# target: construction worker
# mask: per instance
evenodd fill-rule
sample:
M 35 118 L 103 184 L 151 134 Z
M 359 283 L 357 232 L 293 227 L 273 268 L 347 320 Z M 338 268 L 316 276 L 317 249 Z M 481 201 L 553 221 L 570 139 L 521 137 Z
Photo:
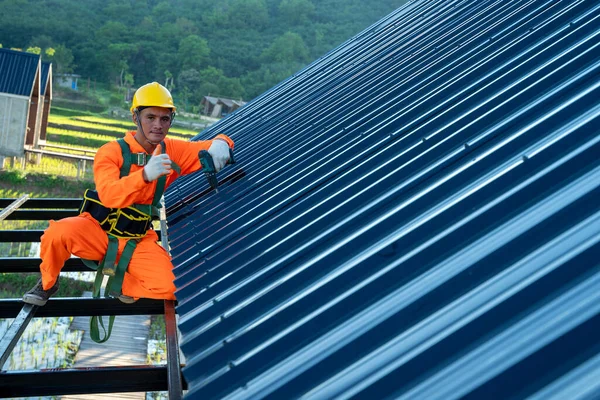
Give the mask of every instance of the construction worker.
M 211 155 L 217 172 L 229 162 L 234 143 L 227 135 L 219 134 L 213 140 L 189 142 L 167 138 L 176 110 L 170 92 L 156 81 L 139 88 L 134 95 L 131 109 L 132 118 L 138 129 L 126 133 L 124 139 L 107 143 L 98 150 L 94 160 L 94 178 L 96 189 L 85 196 L 90 207 L 82 206 L 82 212 L 77 216 L 50 222 L 41 239 L 40 255 L 42 260 L 40 267 L 42 276 L 37 285 L 23 296 L 24 302 L 40 306 L 45 305 L 49 297 L 57 291 L 59 286 L 58 278 L 65 261 L 74 255 L 86 260 L 105 260 L 111 257 L 115 259 L 115 265 L 125 258 L 124 251 L 128 243 L 133 245 L 120 287 L 114 295 L 127 304 L 141 298 L 164 299 L 175 299 L 171 258 L 165 249 L 157 243 L 158 237 L 152 228 L 148 215 L 152 214 L 159 194 L 179 176 L 185 175 L 200 170 L 199 151 L 206 150 Z M 121 229 L 119 219 L 135 226 Z M 110 243 L 114 244 L 114 254 L 110 257 Z

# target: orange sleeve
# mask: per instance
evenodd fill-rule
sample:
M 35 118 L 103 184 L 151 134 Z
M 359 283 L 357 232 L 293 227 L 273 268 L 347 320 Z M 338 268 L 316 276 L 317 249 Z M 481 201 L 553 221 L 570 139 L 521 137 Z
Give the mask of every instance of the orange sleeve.
M 123 159 L 121 149 L 117 141 L 107 143 L 100 148 L 96 154 L 94 161 L 94 179 L 100 199 L 105 206 L 111 208 L 120 208 L 130 206 L 135 203 L 147 203 L 147 193 L 150 185 L 156 185 L 155 181 L 147 184 L 144 180 L 142 174 L 143 167 L 135 165 L 131 166 L 130 174 L 126 177 L 120 178 L 120 169 L 123 163 Z
M 185 175 L 199 170 L 201 167 L 198 153 L 202 150 L 208 150 L 212 143 L 214 139 L 220 139 L 226 141 L 232 150 L 234 146 L 234 142 L 227 136 L 223 134 L 218 134 L 213 140 L 190 142 L 174 139 L 170 139 L 166 141 L 167 151 L 172 161 L 178 164 L 181 169 L 181 175 Z

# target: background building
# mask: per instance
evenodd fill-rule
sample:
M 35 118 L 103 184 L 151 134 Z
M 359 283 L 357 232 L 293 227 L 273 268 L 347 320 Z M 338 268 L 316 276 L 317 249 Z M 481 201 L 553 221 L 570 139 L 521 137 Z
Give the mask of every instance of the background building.
M 44 67 L 45 78 L 44 82 L 45 86 L 42 90 L 42 63 L 39 55 L 0 48 L 0 156 L 23 156 L 26 147 L 35 145 L 42 131 L 45 137 L 46 129 L 43 125 L 47 118 L 44 113 L 47 109 L 49 113 L 51 97 L 51 84 L 47 84 L 51 73 L 50 65 Z
M 52 99 L 52 65 L 48 62 L 41 62 L 40 55 L 0 48 L 0 156 L 23 156 L 26 148 L 36 147 L 40 144 L 45 144 L 48 121 Z
M 247 103 L 241 100 L 236 100 L 220 97 L 204 96 L 201 102 L 201 110 L 202 114 L 208 116 L 216 118 L 224 117 L 246 104 Z

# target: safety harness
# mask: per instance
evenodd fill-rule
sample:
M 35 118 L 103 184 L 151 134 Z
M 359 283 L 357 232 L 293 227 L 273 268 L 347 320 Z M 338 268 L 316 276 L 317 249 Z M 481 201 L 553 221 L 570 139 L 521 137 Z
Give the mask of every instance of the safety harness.
M 152 204 L 136 204 L 123 208 L 109 208 L 104 206 L 100 200 L 97 191 L 89 189 L 85 191 L 83 201 L 79 213 L 87 212 L 98 221 L 108 237 L 108 248 L 103 260 L 97 261 L 82 259 L 85 265 L 96 271 L 96 275 L 93 289 L 93 297 L 98 299 L 101 295 L 101 289 L 104 276 L 109 276 L 104 291 L 104 298 L 118 297 L 121 293 L 124 276 L 134 251 L 138 243 L 152 227 L 152 221 L 159 219 L 159 204 L 165 188 L 166 176 L 161 176 L 157 182 Z M 123 158 L 123 164 L 120 170 L 120 178 L 129 175 L 132 163 L 139 166 L 145 166 L 152 156 L 145 153 L 131 153 L 129 146 L 124 139 L 118 139 Z M 90 320 L 90 336 L 96 343 L 102 343 L 108 340 L 111 334 L 115 316 L 109 316 L 108 331 L 105 327 L 101 316 L 92 316 Z M 118 261 L 117 256 L 119 243 L 118 239 L 127 239 L 127 242 Z M 172 161 L 172 168 L 180 174 L 180 168 Z M 166 147 L 165 143 L 161 142 L 162 153 L 166 153 Z M 103 338 L 100 335 L 100 326 L 104 332 Z

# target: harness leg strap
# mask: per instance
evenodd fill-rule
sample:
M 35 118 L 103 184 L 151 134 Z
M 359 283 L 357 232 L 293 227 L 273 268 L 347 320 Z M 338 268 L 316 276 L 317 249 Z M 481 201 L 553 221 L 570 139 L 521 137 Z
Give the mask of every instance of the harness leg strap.
M 132 239 L 127 242 L 115 270 L 115 265 L 114 261 L 110 264 L 115 271 L 110 275 L 105 288 L 104 297 L 107 298 L 112 296 L 116 297 L 121 294 L 124 276 L 138 242 L 138 240 Z M 105 326 L 101 316 L 92 316 L 90 319 L 90 338 L 97 343 L 104 343 L 110 338 L 114 322 L 115 316 L 109 316 L 108 330 Z M 104 270 L 106 267 L 109 254 L 114 250 L 116 260 L 116 253 L 118 249 L 118 242 L 115 237 L 109 236 L 109 250 L 103 262 L 101 262 L 97 268 L 93 291 L 93 297 L 98 299 L 101 295 L 101 289 L 104 276 L 108 275 Z M 102 329 L 104 335 L 101 335 L 100 329 Z
M 117 266 L 116 273 L 112 280 L 111 285 L 107 284 L 106 292 L 107 290 L 110 296 L 117 297 L 121 294 L 124 275 L 127 269 L 134 251 L 137 245 L 138 240 L 131 239 L 127 243 L 122 253 Z
M 108 245 L 107 252 L 104 258 L 102 271 L 104 275 L 109 276 L 115 276 L 116 272 L 116 261 L 118 250 L 118 240 L 115 236 L 108 234 Z

